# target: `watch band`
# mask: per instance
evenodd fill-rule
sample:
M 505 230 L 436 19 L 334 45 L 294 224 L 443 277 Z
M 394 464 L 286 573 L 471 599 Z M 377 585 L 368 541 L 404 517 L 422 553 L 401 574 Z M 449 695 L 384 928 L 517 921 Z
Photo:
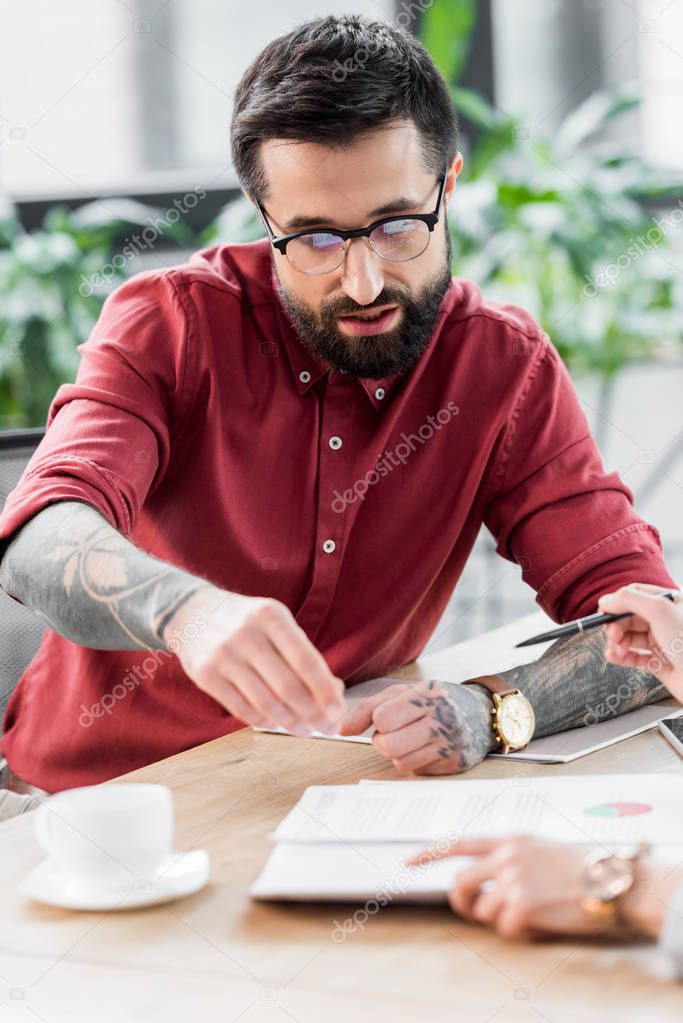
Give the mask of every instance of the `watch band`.
M 496 675 L 483 675 L 476 677 L 470 678 L 460 683 L 461 685 L 470 684 L 477 684 L 485 688 L 492 694 L 497 694 L 501 697 L 515 693 L 518 691 L 515 687 L 510 685 L 507 681 L 500 676 Z

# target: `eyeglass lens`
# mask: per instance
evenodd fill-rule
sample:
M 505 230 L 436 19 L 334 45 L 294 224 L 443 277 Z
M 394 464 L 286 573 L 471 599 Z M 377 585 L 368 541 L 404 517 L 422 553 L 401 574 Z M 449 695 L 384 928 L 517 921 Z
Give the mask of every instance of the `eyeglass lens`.
M 430 232 L 428 227 L 423 221 L 417 220 L 395 219 L 384 223 L 373 230 L 369 236 L 370 243 L 374 251 L 383 258 L 398 262 L 412 259 L 424 252 L 428 245 Z M 331 232 L 313 232 L 294 239 L 288 243 L 286 253 L 290 262 L 296 269 L 310 273 L 317 273 L 329 271 L 339 266 L 343 259 L 345 243 L 341 237 Z

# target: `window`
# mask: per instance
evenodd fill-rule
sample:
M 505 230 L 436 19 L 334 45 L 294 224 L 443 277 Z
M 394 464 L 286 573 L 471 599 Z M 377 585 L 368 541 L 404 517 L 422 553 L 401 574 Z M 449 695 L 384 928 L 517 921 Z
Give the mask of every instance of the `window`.
M 349 11 L 348 0 L 313 3 L 302 0 L 259 0 L 258 4 L 244 0 L 100 0 L 96 5 L 83 0 L 27 0 L 5 7 L 0 40 L 0 190 L 17 199 L 188 189 L 200 184 L 205 188 L 233 187 L 236 182 L 230 163 L 228 133 L 233 91 L 244 70 L 268 41 L 313 17 Z M 391 0 L 353 0 L 352 11 L 390 20 L 395 7 Z

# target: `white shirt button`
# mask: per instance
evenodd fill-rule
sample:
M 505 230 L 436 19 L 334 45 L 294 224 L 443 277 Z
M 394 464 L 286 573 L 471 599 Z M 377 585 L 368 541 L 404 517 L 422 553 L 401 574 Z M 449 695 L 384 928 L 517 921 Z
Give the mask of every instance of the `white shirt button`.
M 385 394 L 385 389 L 381 387 L 378 387 L 375 392 L 375 397 L 377 400 L 381 400 L 384 398 Z
M 300 372 L 299 376 L 299 380 L 303 383 L 307 383 L 311 380 L 311 375 L 309 371 L 304 370 Z
M 322 546 L 323 550 L 326 554 L 330 554 L 334 552 L 336 548 L 335 542 L 331 538 L 324 541 Z
M 329 446 L 334 450 L 339 450 L 342 446 L 342 439 L 337 436 L 332 436 L 329 440 Z

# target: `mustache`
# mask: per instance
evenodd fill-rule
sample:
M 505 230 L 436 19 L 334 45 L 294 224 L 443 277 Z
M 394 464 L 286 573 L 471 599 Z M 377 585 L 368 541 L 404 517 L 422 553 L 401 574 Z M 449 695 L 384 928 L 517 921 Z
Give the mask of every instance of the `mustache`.
M 338 316 L 353 316 L 359 313 L 364 314 L 371 313 L 377 310 L 390 306 L 400 306 L 404 304 L 404 300 L 397 298 L 386 298 L 381 301 L 377 301 L 372 305 L 361 306 L 357 305 L 351 308 L 332 306 L 322 310 L 322 317 L 332 319 Z

